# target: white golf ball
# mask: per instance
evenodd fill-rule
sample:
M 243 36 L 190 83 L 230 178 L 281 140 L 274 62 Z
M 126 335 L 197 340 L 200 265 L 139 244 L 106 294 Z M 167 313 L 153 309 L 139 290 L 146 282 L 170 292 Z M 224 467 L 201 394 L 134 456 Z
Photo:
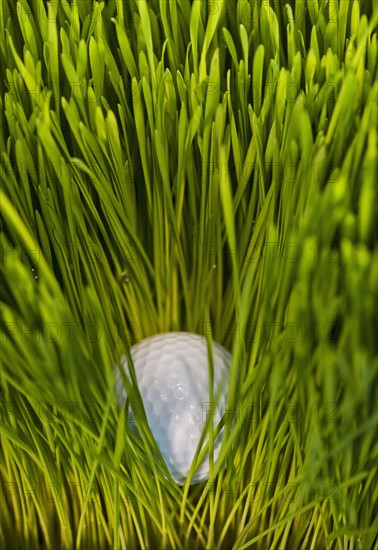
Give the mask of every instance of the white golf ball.
M 214 403 L 209 403 L 209 377 L 207 344 L 205 338 L 200 335 L 182 332 L 170 332 L 149 337 L 133 346 L 130 351 L 148 423 L 172 477 L 181 486 L 187 477 L 208 416 L 211 415 L 215 428 L 223 416 L 226 403 L 231 356 L 220 344 L 213 343 L 214 382 L 213 387 Z M 194 474 L 192 484 L 209 478 L 209 463 L 207 455 Z M 120 407 L 124 404 L 127 394 L 119 371 L 116 390 Z M 218 458 L 223 436 L 223 429 L 214 442 L 214 461 Z M 121 361 L 127 376 L 130 377 L 126 358 L 122 357 Z M 136 428 L 138 420 L 136 413 L 134 418 Z

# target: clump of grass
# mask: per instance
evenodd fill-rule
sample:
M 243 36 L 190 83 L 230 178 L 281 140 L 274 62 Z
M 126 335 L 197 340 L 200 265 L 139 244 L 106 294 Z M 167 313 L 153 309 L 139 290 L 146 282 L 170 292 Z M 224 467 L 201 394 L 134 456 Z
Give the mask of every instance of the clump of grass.
M 368 548 L 376 544 L 377 484 L 377 345 L 375 335 L 378 268 L 377 227 L 377 133 L 378 65 L 376 4 L 362 1 L 228 1 L 53 2 L 0 2 L 0 54 L 3 71 L 0 81 L 1 208 L 2 456 L 0 465 L 3 507 L 0 535 L 2 548 L 12 540 L 15 547 L 113 548 Z M 169 329 L 195 331 L 230 348 L 233 358 L 223 449 L 207 483 L 181 488 L 170 482 L 145 423 L 141 422 L 142 439 L 136 438 L 116 404 L 113 366 L 135 340 Z

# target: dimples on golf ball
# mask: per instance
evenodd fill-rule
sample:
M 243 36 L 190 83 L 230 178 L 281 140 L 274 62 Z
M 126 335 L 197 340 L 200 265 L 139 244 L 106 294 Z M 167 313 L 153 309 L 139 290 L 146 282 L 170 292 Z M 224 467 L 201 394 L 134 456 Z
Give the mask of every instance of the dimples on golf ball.
M 208 415 L 212 414 L 215 428 L 220 420 L 226 403 L 229 368 L 231 364 L 231 354 L 217 343 L 213 344 L 214 383 L 213 390 L 216 402 L 209 405 L 209 386 L 207 344 L 204 338 L 195 334 L 180 332 L 172 332 L 158 335 L 147 338 L 133 346 L 130 351 L 148 423 L 173 479 L 179 484 L 183 484 L 187 476 Z M 196 483 L 207 479 L 210 473 L 207 455 L 193 476 L 192 483 Z M 117 391 L 119 403 L 123 404 L 126 398 L 126 393 L 122 380 L 118 376 Z M 221 431 L 214 443 L 214 460 L 218 458 L 223 434 Z M 122 363 L 127 375 L 129 375 L 127 360 L 122 356 Z

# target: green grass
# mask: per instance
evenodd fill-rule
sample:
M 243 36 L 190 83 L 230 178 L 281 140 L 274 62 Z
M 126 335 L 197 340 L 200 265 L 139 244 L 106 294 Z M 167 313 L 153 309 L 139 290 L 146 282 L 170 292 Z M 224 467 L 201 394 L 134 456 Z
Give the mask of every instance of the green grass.
M 232 548 L 377 549 L 377 370 L 377 182 L 378 90 L 377 3 L 365 0 L 227 1 L 65 1 L 0 2 L 1 300 L 1 547 L 28 548 Z M 181 488 L 169 479 L 144 420 L 140 422 L 141 438 L 136 438 L 116 404 L 113 366 L 133 343 L 156 332 L 190 330 L 225 345 L 233 354 L 224 445 L 207 483 Z M 134 384 L 129 393 L 139 400 Z

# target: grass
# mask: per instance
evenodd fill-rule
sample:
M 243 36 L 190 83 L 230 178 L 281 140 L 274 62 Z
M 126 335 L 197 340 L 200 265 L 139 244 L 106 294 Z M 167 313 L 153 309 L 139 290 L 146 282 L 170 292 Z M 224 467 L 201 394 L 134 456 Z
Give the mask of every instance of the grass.
M 227 1 L 76 1 L 4 0 L 0 4 L 1 267 L 1 478 L 2 486 L 1 547 L 28 548 L 304 548 L 377 549 L 377 338 L 377 121 L 378 89 L 377 4 L 365 0 Z M 166 476 L 165 464 L 153 455 L 156 446 L 143 420 L 140 440 L 125 422 L 127 410 L 116 407 L 113 366 L 134 342 L 160 331 L 190 330 L 225 345 L 233 354 L 224 445 L 207 483 L 181 488 Z M 138 399 L 134 384 L 129 391 Z

